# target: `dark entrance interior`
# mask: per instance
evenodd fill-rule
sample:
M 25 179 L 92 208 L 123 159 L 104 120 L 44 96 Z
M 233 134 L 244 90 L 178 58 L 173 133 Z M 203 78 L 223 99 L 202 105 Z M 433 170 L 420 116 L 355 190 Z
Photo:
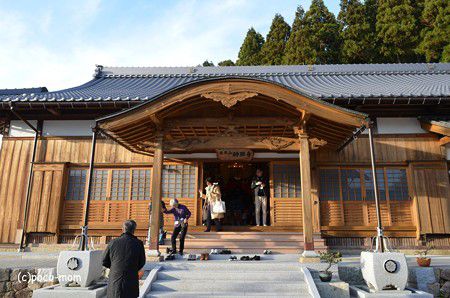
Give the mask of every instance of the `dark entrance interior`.
M 211 177 L 219 184 L 222 194 L 222 198 L 226 203 L 226 213 L 223 221 L 223 225 L 236 226 L 251 226 L 255 225 L 255 212 L 253 194 L 251 187 L 251 182 L 258 168 L 263 170 L 265 176 L 269 176 L 269 162 L 205 162 L 203 168 L 203 174 L 204 178 Z M 268 213 L 271 207 L 268 206 Z

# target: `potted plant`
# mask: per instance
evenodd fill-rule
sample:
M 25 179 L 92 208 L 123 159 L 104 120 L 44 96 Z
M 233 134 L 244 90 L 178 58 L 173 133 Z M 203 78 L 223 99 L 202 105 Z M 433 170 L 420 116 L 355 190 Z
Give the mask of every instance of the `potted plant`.
M 332 272 L 328 270 L 330 269 L 332 265 L 339 263 L 342 259 L 342 254 L 339 252 L 327 251 L 329 252 L 319 252 L 320 258 L 321 261 L 327 263 L 327 268 L 324 270 L 319 272 L 319 277 L 322 282 L 330 282 L 332 278 Z
M 423 242 L 425 246 L 425 248 L 416 252 L 417 255 L 419 255 L 416 259 L 417 264 L 421 267 L 429 267 L 431 263 L 431 258 L 427 256 L 431 249 L 432 250 L 434 248 L 430 242 L 425 235 L 424 237 L 423 235 Z

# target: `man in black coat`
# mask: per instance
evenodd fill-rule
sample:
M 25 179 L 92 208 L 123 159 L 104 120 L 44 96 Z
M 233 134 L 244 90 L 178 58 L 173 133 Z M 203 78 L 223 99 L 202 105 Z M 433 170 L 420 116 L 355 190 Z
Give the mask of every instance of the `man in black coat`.
M 131 220 L 128 220 L 123 223 L 123 234 L 109 243 L 104 253 L 103 260 L 103 266 L 110 269 L 108 286 L 107 289 L 107 298 L 138 297 L 139 295 L 139 282 L 138 271 L 145 265 L 146 257 L 143 242 L 133 235 L 137 225 L 135 221 Z

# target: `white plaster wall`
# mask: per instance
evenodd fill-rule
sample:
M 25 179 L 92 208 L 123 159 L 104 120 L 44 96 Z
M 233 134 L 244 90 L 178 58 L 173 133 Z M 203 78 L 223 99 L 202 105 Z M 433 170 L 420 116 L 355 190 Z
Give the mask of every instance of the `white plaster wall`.
M 34 132 L 31 128 L 30 129 L 26 123 L 20 120 L 11 120 L 10 123 L 10 127 L 9 136 L 16 137 L 32 137 L 34 136 Z M 37 126 L 37 121 L 35 120 L 29 120 L 29 123 L 35 127 Z
M 446 159 L 449 160 L 450 160 L 450 144 L 446 144 L 445 149 L 446 147 Z
M 424 133 L 428 133 L 420 127 L 420 122 L 415 118 L 403 118 L 397 117 L 387 118 L 377 118 L 377 132 L 380 134 L 409 134 Z
M 92 132 L 92 127 L 95 123 L 95 121 L 89 120 L 48 120 L 43 122 L 43 136 L 91 136 Z

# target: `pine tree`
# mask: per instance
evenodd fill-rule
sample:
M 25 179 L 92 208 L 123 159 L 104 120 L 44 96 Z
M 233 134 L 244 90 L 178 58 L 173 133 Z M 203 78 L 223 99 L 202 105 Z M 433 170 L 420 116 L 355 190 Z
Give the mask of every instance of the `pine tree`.
M 238 65 L 262 65 L 261 58 L 261 49 L 264 43 L 264 39 L 262 35 L 256 32 L 254 28 L 250 28 L 248 31 L 243 43 L 240 48 L 239 54 L 238 55 L 238 59 L 236 63 Z
M 218 66 L 235 66 L 235 64 L 232 60 L 228 59 L 226 60 L 224 60 L 218 63 Z
M 424 26 L 421 33 L 421 41 L 418 47 L 417 52 L 424 55 L 427 62 L 448 62 L 450 59 L 448 51 L 450 50 L 450 2 L 447 0 L 426 0 L 424 6 L 421 19 Z M 447 47 L 447 51 L 445 53 L 443 49 Z
M 364 12 L 366 20 L 369 25 L 369 30 L 370 38 L 369 36 L 370 44 L 370 50 L 371 54 L 370 55 L 371 59 L 367 62 L 375 63 L 378 62 L 382 62 L 380 51 L 380 45 L 379 41 L 377 37 L 376 28 L 377 20 L 378 0 L 365 0 L 364 5 Z
M 214 63 L 211 61 L 205 60 L 202 64 L 203 67 L 209 67 L 214 66 Z
M 418 61 L 418 58 L 414 51 L 417 46 L 419 33 L 417 21 L 415 17 L 416 12 L 410 0 L 379 0 L 379 4 L 377 14 L 377 22 L 376 26 L 377 34 L 380 44 L 380 52 L 384 59 L 384 62 L 414 62 Z
M 366 7 L 358 0 L 341 0 L 341 9 L 338 18 L 341 24 L 342 31 L 341 29 L 340 35 L 342 40 L 341 53 L 341 63 L 365 63 L 372 62 L 375 60 L 372 42 L 374 38 L 374 32 L 371 32 L 371 28 L 366 15 Z
M 305 58 L 305 63 L 310 64 L 328 64 L 339 63 L 340 41 L 340 27 L 335 17 L 327 8 L 322 0 L 312 0 L 310 8 L 305 14 L 304 21 L 304 43 L 301 50 L 304 54 Z
M 305 64 L 306 58 L 303 51 L 304 43 L 304 20 L 305 12 L 302 6 L 298 6 L 297 9 L 292 27 L 292 30 L 289 38 L 286 44 L 285 52 L 283 58 L 283 64 Z
M 285 22 L 283 17 L 279 14 L 276 14 L 273 20 L 271 25 L 270 30 L 266 38 L 266 41 L 262 47 L 261 52 L 262 59 L 262 63 L 266 65 L 278 65 L 282 64 L 283 54 L 285 50 L 286 44 L 289 38 L 290 32 L 290 26 Z

